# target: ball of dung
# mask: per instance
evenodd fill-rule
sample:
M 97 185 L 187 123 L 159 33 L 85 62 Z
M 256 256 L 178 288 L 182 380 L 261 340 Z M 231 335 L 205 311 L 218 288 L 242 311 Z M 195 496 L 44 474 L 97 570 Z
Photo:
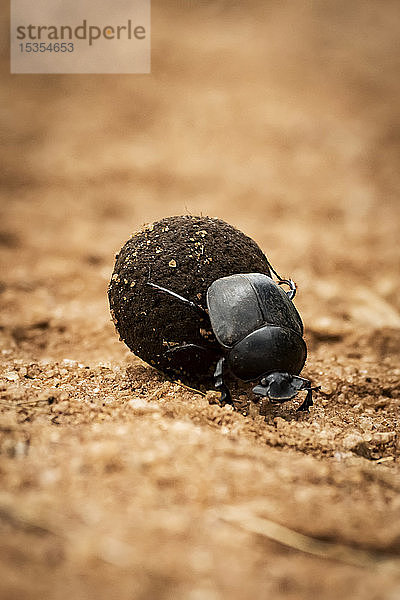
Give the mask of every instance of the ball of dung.
M 213 383 L 212 375 L 221 352 L 221 348 L 213 333 L 206 309 L 206 292 L 211 283 L 219 278 L 239 273 L 259 272 L 270 275 L 267 259 L 257 244 L 247 236 L 224 221 L 214 218 L 194 216 L 175 216 L 165 218 L 150 225 L 146 225 L 126 242 L 117 257 L 108 292 L 112 318 L 120 337 L 132 351 L 136 355 L 170 377 L 191 385 L 211 387 Z M 153 283 L 185 298 L 201 308 L 194 307 L 177 298 L 148 284 Z

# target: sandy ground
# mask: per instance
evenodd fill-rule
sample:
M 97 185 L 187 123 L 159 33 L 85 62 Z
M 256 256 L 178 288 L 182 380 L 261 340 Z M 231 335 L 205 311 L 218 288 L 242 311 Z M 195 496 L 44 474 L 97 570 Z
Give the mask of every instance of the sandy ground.
M 178 600 L 265 599 L 330 599 L 397 600 L 400 596 L 400 439 L 398 434 L 400 366 L 399 238 L 400 234 L 399 3 L 325 1 L 312 2 L 185 2 L 169 7 L 153 0 L 152 75 L 129 76 L 8 76 L 8 15 L 2 14 L 2 140 L 0 330 L 0 595 L 3 599 L 69 598 Z M 235 397 L 236 411 L 208 403 L 210 399 L 171 382 L 133 356 L 115 334 L 107 306 L 106 291 L 116 253 L 127 238 L 144 223 L 172 214 L 207 214 L 225 219 L 258 241 L 279 272 L 293 277 L 300 287 L 296 301 L 305 323 L 309 355 L 304 375 L 323 386 L 309 415 L 296 413 L 293 404 L 274 408 L 253 404 L 246 390 Z

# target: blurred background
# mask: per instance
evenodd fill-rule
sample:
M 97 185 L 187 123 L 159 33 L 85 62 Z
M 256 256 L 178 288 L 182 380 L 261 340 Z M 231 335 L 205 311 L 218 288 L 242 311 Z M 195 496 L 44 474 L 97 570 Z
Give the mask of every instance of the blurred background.
M 342 328 L 374 324 L 400 327 L 398 285 L 399 263 L 399 184 L 400 180 L 399 63 L 400 10 L 398 2 L 348 1 L 285 2 L 179 1 L 164 4 L 152 1 L 152 71 L 150 75 L 8 75 L 8 11 L 2 10 L 1 158 L 2 168 L 0 239 L 2 266 L 8 283 L 3 298 L 6 321 L 24 325 L 44 319 L 68 322 L 69 334 L 88 351 L 90 339 L 79 340 L 82 323 L 97 335 L 106 326 L 105 343 L 111 332 L 104 292 L 112 269 L 114 254 L 131 233 L 144 223 L 172 214 L 205 214 L 223 218 L 255 238 L 280 272 L 291 276 L 299 283 L 298 303 L 309 327 Z

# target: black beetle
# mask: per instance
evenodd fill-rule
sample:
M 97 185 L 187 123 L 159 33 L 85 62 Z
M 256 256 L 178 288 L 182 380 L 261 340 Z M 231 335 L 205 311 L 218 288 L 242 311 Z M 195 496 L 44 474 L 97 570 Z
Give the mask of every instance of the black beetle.
M 282 279 L 269 264 L 272 271 L 279 279 L 278 286 L 268 275 L 257 273 L 235 274 L 215 280 L 208 288 L 206 297 L 208 312 L 202 307 L 171 290 L 149 282 L 152 287 L 168 294 L 185 303 L 208 318 L 215 336 L 221 348 L 214 375 L 215 388 L 221 392 L 221 403 L 232 403 L 231 395 L 223 379 L 225 365 L 238 378 L 244 381 L 260 381 L 252 390 L 256 395 L 268 397 L 272 403 L 281 403 L 294 398 L 300 390 L 307 390 L 306 398 L 298 410 L 308 410 L 312 403 L 312 390 L 320 388 L 312 387 L 310 381 L 298 376 L 304 366 L 307 354 L 306 344 L 303 338 L 303 326 L 301 318 L 292 301 L 296 292 L 296 286 L 292 280 Z M 202 347 L 192 344 L 187 344 L 168 351 L 173 352 L 196 348 L 201 351 Z M 288 284 L 290 288 L 286 293 L 279 285 Z

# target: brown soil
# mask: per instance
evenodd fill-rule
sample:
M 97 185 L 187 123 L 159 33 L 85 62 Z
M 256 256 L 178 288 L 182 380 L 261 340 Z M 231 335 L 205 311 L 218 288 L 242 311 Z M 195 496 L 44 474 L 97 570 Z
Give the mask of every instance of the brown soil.
M 182 3 L 176 10 L 153 1 L 151 76 L 8 76 L 7 15 L 3 17 L 2 148 L 1 231 L 0 596 L 7 599 L 65 598 L 194 600 L 247 599 L 330 599 L 397 600 L 400 596 L 400 441 L 398 430 L 400 396 L 399 203 L 399 2 L 226 2 Z M 109 315 L 106 293 L 116 253 L 132 231 L 163 216 L 186 213 L 221 217 L 254 238 L 280 273 L 292 276 L 300 286 L 296 302 L 305 324 L 309 355 L 303 374 L 323 386 L 309 415 L 296 413 L 292 404 L 275 407 L 250 403 L 246 388 L 235 396 L 236 411 L 209 403 L 215 396 L 203 396 L 169 381 L 135 357 L 118 341 Z

